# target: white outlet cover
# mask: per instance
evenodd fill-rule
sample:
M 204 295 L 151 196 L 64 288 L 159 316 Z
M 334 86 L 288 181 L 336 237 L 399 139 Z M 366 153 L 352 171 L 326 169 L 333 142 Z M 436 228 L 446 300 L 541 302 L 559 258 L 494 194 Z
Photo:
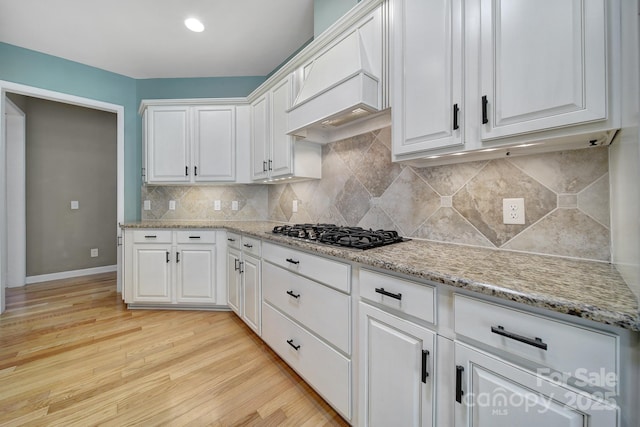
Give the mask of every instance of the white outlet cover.
M 214 200 L 214 210 L 216 211 L 220 211 L 221 209 L 221 201 L 219 200 Z
M 80 209 L 79 208 L 79 202 L 77 201 L 71 201 L 71 209 L 74 210 Z
M 144 200 L 143 205 L 143 209 L 146 210 L 151 210 L 151 201 L 149 200 Z
M 503 201 L 503 224 L 512 224 L 521 225 L 525 224 L 525 211 L 524 198 L 504 198 Z
M 232 209 L 233 211 L 237 211 L 238 209 L 238 201 L 232 201 Z
M 292 205 L 292 212 L 294 213 L 298 212 L 298 202 L 297 200 L 293 200 Z
M 98 252 L 99 254 L 98 248 L 92 248 L 90 251 L 90 256 L 93 257 L 98 257 Z
M 170 200 L 169 203 L 169 210 L 175 210 L 176 208 L 176 201 L 174 200 Z

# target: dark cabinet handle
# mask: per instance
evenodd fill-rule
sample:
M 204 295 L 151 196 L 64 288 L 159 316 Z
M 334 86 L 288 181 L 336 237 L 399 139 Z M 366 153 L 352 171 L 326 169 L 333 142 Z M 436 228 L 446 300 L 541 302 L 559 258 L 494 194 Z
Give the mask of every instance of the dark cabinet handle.
M 297 351 L 300 349 L 300 345 L 297 345 L 297 346 L 293 344 L 293 339 L 289 339 L 291 340 L 287 340 L 287 343 L 293 348 Z
M 429 375 L 427 371 L 427 364 L 428 360 L 429 352 L 428 350 L 422 350 L 422 382 L 426 384 L 426 380 Z
M 240 261 L 239 264 L 239 273 L 244 273 L 243 264 L 244 266 L 244 261 Z
M 253 248 L 253 245 L 249 244 L 244 244 L 244 247 L 251 248 Z
M 539 348 L 546 351 L 548 349 L 548 345 L 543 342 L 541 338 L 536 337 L 532 339 L 532 338 L 525 337 L 511 332 L 506 331 L 503 326 L 491 326 L 491 332 L 523 343 Z
M 185 176 L 189 176 L 189 167 L 187 166 L 185 166 Z
M 157 235 L 146 235 L 143 237 L 148 238 L 155 238 L 153 239 L 157 238 Z
M 194 166 L 194 176 L 198 176 L 197 167 L 198 166 Z
M 263 172 L 266 172 L 267 170 L 267 162 L 265 161 L 263 161 Z
M 166 251 L 166 262 L 169 263 L 170 261 L 170 252 L 168 251 Z
M 458 115 L 459 109 L 458 104 L 454 104 L 453 107 L 453 130 L 457 130 L 459 128 L 458 119 Z
M 176 263 L 179 263 L 180 261 L 180 253 L 178 252 L 176 252 Z
M 296 265 L 300 263 L 299 261 L 291 259 L 292 258 L 287 258 L 286 261 L 288 262 Z
M 297 294 L 297 295 L 292 292 L 294 291 L 288 290 L 286 293 L 292 297 L 298 299 L 300 296 L 300 294 Z
M 239 270 L 239 261 L 236 257 L 234 260 L 234 270 L 237 271 Z
M 230 238 L 226 239 L 230 242 L 235 242 L 236 240 L 237 239 Z
M 487 124 L 488 122 L 488 117 L 487 106 L 488 102 L 487 97 L 485 94 L 483 97 L 482 95 L 482 124 Z
M 189 236 L 189 239 L 199 239 L 202 237 L 200 236 Z
M 395 294 L 387 291 L 386 292 L 384 288 L 375 288 L 375 292 L 398 300 L 401 300 L 402 296 L 402 294 L 400 293 Z
M 456 402 L 461 403 L 462 403 L 462 397 L 464 393 L 462 389 L 462 376 L 464 371 L 464 367 L 457 364 L 456 369 Z
M 268 170 L 270 171 L 274 170 L 272 168 L 272 161 L 270 158 L 268 161 Z

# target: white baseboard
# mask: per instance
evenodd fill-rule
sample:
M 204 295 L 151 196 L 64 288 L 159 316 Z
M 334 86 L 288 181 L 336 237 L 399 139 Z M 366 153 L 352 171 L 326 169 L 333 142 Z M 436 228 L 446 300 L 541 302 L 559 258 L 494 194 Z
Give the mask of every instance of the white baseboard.
M 71 278 L 76 277 L 117 271 L 117 265 L 111 265 L 109 266 L 105 266 L 85 269 L 61 272 L 26 277 L 25 283 L 28 284 L 38 283 L 47 281 Z

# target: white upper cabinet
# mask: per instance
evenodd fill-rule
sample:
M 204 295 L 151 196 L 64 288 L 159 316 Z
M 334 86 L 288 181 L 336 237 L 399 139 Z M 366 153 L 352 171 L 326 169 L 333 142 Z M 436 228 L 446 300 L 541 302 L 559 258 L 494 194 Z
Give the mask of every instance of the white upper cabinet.
M 254 180 L 262 179 L 268 177 L 269 143 L 269 93 L 267 92 L 256 100 L 252 105 L 251 112 L 251 125 L 252 129 L 251 136 L 251 161 L 252 169 L 251 178 Z
M 151 105 L 146 107 L 145 116 L 145 181 L 149 184 L 186 184 L 216 182 L 234 182 L 236 178 L 236 105 L 200 105 L 196 106 L 184 105 Z
M 287 109 L 292 105 L 293 86 L 292 76 L 290 76 L 274 86 L 270 91 L 271 121 L 271 126 L 270 130 L 271 138 L 271 152 L 269 169 L 272 176 L 281 176 L 293 173 L 293 164 L 292 160 L 294 137 L 287 135 L 288 119 Z
M 252 103 L 251 108 L 251 180 L 269 182 L 277 179 L 308 179 L 321 177 L 321 145 L 305 141 L 295 141 L 293 136 L 287 135 L 288 121 L 287 109 L 291 107 L 293 100 L 293 75 L 289 74 L 277 83 Z
M 173 182 L 185 183 L 190 181 L 188 171 L 190 160 L 190 112 L 189 107 L 157 106 L 148 108 L 146 117 L 147 121 L 146 143 L 147 165 L 146 177 L 148 182 L 166 183 Z
M 393 38 L 393 91 L 392 112 L 394 153 L 401 154 L 453 146 L 463 145 L 462 98 L 463 75 L 462 70 L 462 15 L 461 0 L 435 0 L 431 1 L 395 0 L 393 14 L 402 25 L 397 25 Z
M 505 156 L 609 144 L 620 125 L 620 52 L 619 3 L 602 0 L 391 0 L 393 5 L 392 40 L 392 86 L 393 160 L 410 160 L 421 166 L 494 158 Z
M 193 146 L 194 150 L 193 163 L 193 181 L 233 181 L 235 177 L 235 107 L 219 106 L 213 107 L 205 106 L 193 108 L 194 128 Z
M 482 140 L 604 119 L 607 115 L 606 82 L 606 49 L 605 0 L 518 0 L 481 0 L 481 98 L 483 114 Z

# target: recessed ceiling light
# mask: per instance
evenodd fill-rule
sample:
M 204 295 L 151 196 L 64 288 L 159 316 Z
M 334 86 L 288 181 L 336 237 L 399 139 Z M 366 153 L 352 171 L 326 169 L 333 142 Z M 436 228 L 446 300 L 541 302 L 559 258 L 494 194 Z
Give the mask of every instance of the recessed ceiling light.
M 195 18 L 189 18 L 184 21 L 185 26 L 190 30 L 194 32 L 200 32 L 204 31 L 204 26 L 201 21 Z

